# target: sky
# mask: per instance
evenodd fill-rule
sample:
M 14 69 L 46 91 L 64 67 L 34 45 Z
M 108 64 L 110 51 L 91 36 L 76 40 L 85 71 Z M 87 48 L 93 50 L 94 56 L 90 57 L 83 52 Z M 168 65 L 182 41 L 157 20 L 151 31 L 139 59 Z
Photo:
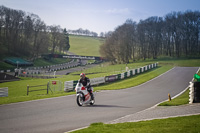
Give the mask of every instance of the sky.
M 127 19 L 131 19 L 136 22 L 146 19 L 149 17 L 154 16 L 164 17 L 165 15 L 174 11 L 177 12 L 179 11 L 184 12 L 188 10 L 195 11 L 200 11 L 200 0 L 0 0 L 0 4 L 12 9 L 21 10 L 30 13 L 37 14 L 41 19 L 43 21 L 48 25 L 59 25 L 63 28 L 74 30 L 81 28 L 90 30 L 100 34 L 100 32 L 104 32 L 113 31 L 119 26 L 123 24 Z

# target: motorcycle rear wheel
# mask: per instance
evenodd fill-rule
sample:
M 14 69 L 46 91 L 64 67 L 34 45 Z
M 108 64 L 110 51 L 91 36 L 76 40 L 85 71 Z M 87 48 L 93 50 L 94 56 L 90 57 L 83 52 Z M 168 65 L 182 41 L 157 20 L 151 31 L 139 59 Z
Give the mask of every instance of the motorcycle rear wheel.
M 77 97 L 77 101 L 76 99 L 78 105 L 81 106 L 83 105 L 83 99 L 79 94 Z
M 92 101 L 91 99 L 90 105 L 94 105 L 95 101 L 94 98 Z

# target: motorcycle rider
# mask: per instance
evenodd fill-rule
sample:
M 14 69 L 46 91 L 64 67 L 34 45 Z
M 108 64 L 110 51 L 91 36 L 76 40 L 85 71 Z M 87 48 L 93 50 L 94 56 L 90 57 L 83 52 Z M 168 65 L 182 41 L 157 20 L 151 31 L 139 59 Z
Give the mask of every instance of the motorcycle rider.
M 86 77 L 84 73 L 81 73 L 80 76 L 81 77 L 79 81 L 78 82 L 82 83 L 82 84 L 86 89 L 87 87 L 87 91 L 90 93 L 92 101 L 94 99 L 91 86 L 90 83 L 90 79 Z

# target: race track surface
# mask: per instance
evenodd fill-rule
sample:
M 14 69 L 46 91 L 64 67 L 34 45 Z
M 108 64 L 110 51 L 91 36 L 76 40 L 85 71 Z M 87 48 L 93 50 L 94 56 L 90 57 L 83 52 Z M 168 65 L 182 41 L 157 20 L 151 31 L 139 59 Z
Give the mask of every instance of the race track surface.
M 55 98 L 25 102 L 13 104 L 3 105 L 0 106 L 0 133 L 52 133 L 61 133 L 86 126 L 90 125 L 91 123 L 98 122 L 106 122 L 114 120 L 121 117 L 141 111 L 150 107 L 164 100 L 168 99 L 168 92 L 173 97 L 185 89 L 189 84 L 192 79 L 198 68 L 192 67 L 176 67 L 168 72 L 150 81 L 139 86 L 121 90 L 104 91 L 96 93 L 96 102 L 94 106 L 88 106 L 78 107 L 76 103 L 76 96 L 74 95 Z

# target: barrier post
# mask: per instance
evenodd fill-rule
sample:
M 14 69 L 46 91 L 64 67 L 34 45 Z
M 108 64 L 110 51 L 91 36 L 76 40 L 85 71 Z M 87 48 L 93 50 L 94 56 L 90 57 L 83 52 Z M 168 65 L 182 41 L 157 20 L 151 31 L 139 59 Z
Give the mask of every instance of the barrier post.
M 194 87 L 193 82 L 190 82 L 189 89 L 189 104 L 192 104 L 194 100 Z
M 29 93 L 29 85 L 27 85 L 27 96 Z
M 48 95 L 49 85 L 49 81 L 47 84 L 47 93 Z

